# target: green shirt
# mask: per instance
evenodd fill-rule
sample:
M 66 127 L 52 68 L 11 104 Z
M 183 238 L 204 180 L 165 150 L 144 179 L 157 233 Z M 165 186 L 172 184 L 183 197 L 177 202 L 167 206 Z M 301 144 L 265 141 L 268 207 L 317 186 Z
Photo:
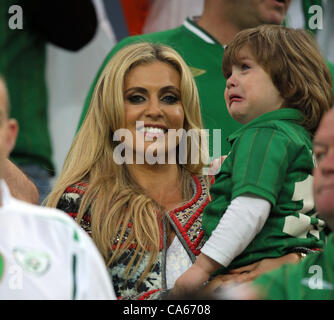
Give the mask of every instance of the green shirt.
M 259 287 L 261 296 L 266 299 L 275 300 L 325 300 L 334 299 L 334 238 L 333 233 L 329 236 L 328 241 L 323 251 L 309 254 L 304 260 L 296 265 L 287 264 L 278 269 L 263 275 L 256 279 L 253 284 Z
M 308 132 L 296 122 L 302 119 L 302 114 L 296 109 L 284 108 L 266 113 L 251 121 L 229 137 L 229 141 L 232 145 L 230 154 L 224 162 L 213 186 L 210 191 L 212 200 L 205 209 L 203 215 L 203 227 L 206 237 L 209 237 L 233 199 L 241 195 L 252 194 L 268 200 L 272 204 L 269 216 L 263 228 L 249 245 L 244 252 L 234 259 L 229 268 L 235 268 L 246 265 L 267 257 L 278 257 L 285 254 L 294 247 L 300 246 L 309 247 L 323 247 L 323 234 L 318 232 L 322 229 L 324 223 L 314 216 L 315 212 L 312 194 L 312 172 L 314 167 L 312 153 L 312 143 Z
M 31 29 L 29 18 L 24 9 L 25 0 L 0 0 L 0 74 L 4 77 L 8 89 L 11 109 L 10 116 L 16 119 L 19 125 L 19 132 L 15 148 L 11 154 L 11 159 L 19 165 L 36 163 L 53 172 L 54 168 L 52 161 L 51 142 L 48 128 L 47 111 L 47 106 L 48 102 L 45 76 L 46 56 L 46 43 L 42 36 Z M 9 26 L 9 20 L 16 13 L 8 13 L 9 9 L 12 5 L 20 5 L 23 13 L 23 29 L 11 29 Z

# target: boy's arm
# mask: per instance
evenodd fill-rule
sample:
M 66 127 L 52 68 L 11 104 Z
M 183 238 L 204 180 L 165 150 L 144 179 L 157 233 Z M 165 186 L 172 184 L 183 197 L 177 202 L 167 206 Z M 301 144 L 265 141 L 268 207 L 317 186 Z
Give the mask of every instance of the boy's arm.
M 177 279 L 174 289 L 174 294 L 180 294 L 197 289 L 206 281 L 208 280 L 211 274 L 216 271 L 222 266 L 227 267 L 235 257 L 239 255 L 246 248 L 256 235 L 262 228 L 269 215 L 271 207 L 270 202 L 260 197 L 248 195 L 235 198 L 231 203 L 207 242 L 206 242 L 193 266 Z
M 207 281 L 209 280 L 211 274 L 219 269 L 221 266 L 219 263 L 202 253 L 197 257 L 197 258 L 194 264 L 176 280 L 173 290 L 173 295 L 177 296 L 181 296 L 190 292 L 194 291 Z
M 255 237 L 262 229 L 269 215 L 271 207 L 271 203 L 267 200 L 258 196 L 248 195 L 244 195 L 233 199 L 231 203 L 220 220 L 216 228 L 212 233 L 210 237 L 203 247 L 201 252 L 218 262 L 222 265 L 226 267 L 231 263 L 233 259 L 243 252 Z

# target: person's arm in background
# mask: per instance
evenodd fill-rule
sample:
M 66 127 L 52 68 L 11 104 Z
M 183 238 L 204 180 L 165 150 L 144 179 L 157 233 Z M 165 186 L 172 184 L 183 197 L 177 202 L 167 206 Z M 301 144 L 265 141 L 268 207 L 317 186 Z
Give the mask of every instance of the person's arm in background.
M 29 18 L 28 23 L 45 38 L 46 41 L 64 49 L 72 51 L 76 51 L 84 47 L 94 36 L 97 29 L 97 18 L 94 5 L 91 0 L 59 0 L 45 3 L 45 0 L 36 0 L 32 1 L 24 1 L 23 10 L 24 16 L 26 12 Z
M 8 186 L 13 197 L 30 203 L 37 204 L 39 199 L 39 194 L 37 189 L 33 182 L 15 165 L 8 159 L 6 159 L 4 167 L 4 179 Z

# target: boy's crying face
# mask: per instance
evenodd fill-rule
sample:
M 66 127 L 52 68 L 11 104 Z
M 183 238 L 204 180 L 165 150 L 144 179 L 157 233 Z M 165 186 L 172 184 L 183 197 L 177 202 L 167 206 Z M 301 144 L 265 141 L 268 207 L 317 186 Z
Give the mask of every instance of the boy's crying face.
M 231 73 L 230 73 L 227 79 L 225 93 L 224 93 L 227 108 L 229 113 L 234 119 L 243 124 L 245 124 L 265 113 L 280 109 L 284 101 L 279 92 L 273 83 L 269 74 L 265 71 L 263 67 L 257 63 L 249 48 L 245 47 L 239 51 L 239 63 L 232 65 Z

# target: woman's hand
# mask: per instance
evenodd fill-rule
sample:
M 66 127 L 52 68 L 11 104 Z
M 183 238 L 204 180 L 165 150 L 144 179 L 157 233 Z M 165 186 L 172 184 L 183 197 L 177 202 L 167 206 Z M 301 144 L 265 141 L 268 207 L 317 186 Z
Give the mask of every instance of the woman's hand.
M 228 274 L 220 275 L 216 276 L 207 286 L 206 290 L 209 292 L 214 292 L 218 287 L 231 284 L 232 283 L 238 283 L 250 281 L 256 278 L 262 274 L 278 268 L 284 264 L 289 263 L 298 263 L 300 260 L 300 256 L 296 253 L 290 253 L 278 258 L 269 258 L 263 259 L 252 264 L 236 269 L 230 270 Z
M 230 274 L 235 276 L 235 280 L 239 282 L 251 281 L 256 278 L 262 274 L 278 268 L 284 264 L 289 263 L 298 263 L 300 260 L 300 256 L 296 253 L 290 253 L 283 256 L 276 258 L 271 258 L 263 259 L 252 264 L 236 269 L 230 270 Z
M 225 155 L 215 159 L 211 162 L 209 169 L 209 174 L 211 175 L 215 175 L 219 173 L 221 166 L 223 162 L 227 157 L 227 155 Z

